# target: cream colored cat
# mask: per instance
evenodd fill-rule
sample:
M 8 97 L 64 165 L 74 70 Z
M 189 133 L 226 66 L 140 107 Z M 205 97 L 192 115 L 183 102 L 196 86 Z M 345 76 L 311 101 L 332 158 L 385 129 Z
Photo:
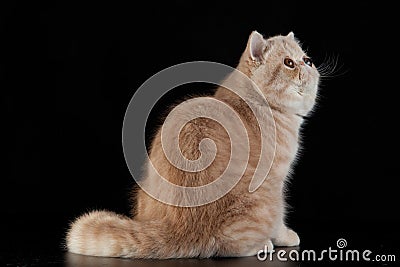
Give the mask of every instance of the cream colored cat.
M 185 208 L 164 204 L 154 199 L 140 189 L 137 194 L 137 206 L 134 211 L 135 216 L 130 218 L 107 211 L 94 211 L 80 217 L 71 226 L 65 239 L 69 252 L 87 255 L 113 257 L 165 259 L 169 258 L 212 257 L 216 256 L 229 257 L 252 256 L 267 245 L 270 250 L 274 246 L 297 246 L 300 242 L 298 235 L 292 230 L 285 226 L 285 181 L 289 174 L 299 147 L 299 130 L 304 118 L 312 109 L 315 103 L 320 75 L 310 59 L 302 50 L 292 32 L 285 36 L 276 36 L 265 40 L 259 33 L 254 31 L 249 38 L 247 46 L 236 69 L 245 74 L 261 89 L 271 108 L 276 128 L 276 149 L 272 166 L 267 178 L 255 192 L 250 193 L 248 185 L 258 161 L 260 150 L 260 131 L 250 109 L 238 96 L 222 87 L 216 91 L 214 98 L 224 102 L 229 105 L 239 114 L 247 129 L 250 143 L 250 157 L 247 169 L 239 183 L 226 195 L 220 199 L 206 205 Z M 218 123 L 204 118 L 199 118 L 185 126 L 180 134 L 179 143 L 185 157 L 193 160 L 199 157 L 199 142 L 205 138 L 211 138 L 216 144 L 218 151 L 215 159 L 207 169 L 195 173 L 182 171 L 172 166 L 163 153 L 160 130 L 154 139 L 150 151 L 150 159 L 159 171 L 161 175 L 173 183 L 184 186 L 197 186 L 206 184 L 219 177 L 226 166 L 231 148 L 228 135 Z M 146 179 L 152 180 L 152 171 L 148 170 Z M 246 91 L 253 88 L 241 88 Z

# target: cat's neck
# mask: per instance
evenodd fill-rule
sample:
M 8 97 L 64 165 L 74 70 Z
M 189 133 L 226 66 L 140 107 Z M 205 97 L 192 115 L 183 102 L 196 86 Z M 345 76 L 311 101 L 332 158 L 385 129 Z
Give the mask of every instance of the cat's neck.
M 304 120 L 302 116 L 298 114 L 288 112 L 272 106 L 269 106 L 275 121 L 276 127 L 283 127 L 287 129 L 291 128 L 290 129 L 298 134 L 298 132 Z M 228 104 L 232 106 L 239 114 L 250 113 L 252 112 L 245 103 L 243 99 L 236 94 L 222 87 L 219 87 L 214 96 L 216 98 L 223 101 Z M 255 103 L 254 101 L 255 106 L 260 105 L 260 101 L 257 101 L 254 97 Z M 246 100 L 252 101 L 251 97 Z M 265 108 L 261 108 L 260 110 L 264 110 L 265 112 Z
M 278 119 L 282 121 L 282 122 L 289 123 L 293 126 L 291 127 L 289 127 L 299 130 L 301 126 L 301 125 L 304 121 L 304 117 L 298 114 L 286 112 L 281 110 L 277 108 L 271 107 L 271 110 L 277 124 L 278 124 L 281 122 L 276 120 Z
M 298 149 L 298 145 L 300 142 L 300 129 L 304 119 L 300 116 L 296 114 L 284 112 L 271 108 L 275 122 L 277 138 L 278 136 L 280 140 L 285 140 L 285 143 L 290 144 L 291 148 L 292 148 L 294 153 Z

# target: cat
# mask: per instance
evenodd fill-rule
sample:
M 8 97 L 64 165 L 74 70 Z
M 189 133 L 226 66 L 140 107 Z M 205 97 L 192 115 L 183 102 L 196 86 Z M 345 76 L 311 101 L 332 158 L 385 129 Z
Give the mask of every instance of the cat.
M 111 257 L 168 259 L 169 258 L 185 258 L 232 257 L 253 256 L 266 245 L 270 251 L 275 246 L 297 246 L 301 243 L 297 233 L 285 225 L 285 183 L 290 175 L 299 147 L 299 132 L 305 117 L 312 112 L 317 97 L 320 74 L 310 58 L 303 51 L 293 33 L 286 35 L 279 35 L 266 39 L 256 31 L 252 31 L 236 69 L 243 73 L 258 86 L 267 100 L 275 122 L 276 149 L 268 176 L 256 191 L 249 193 L 248 186 L 260 153 L 260 131 L 248 105 L 237 95 L 221 86 L 216 91 L 212 98 L 225 102 L 237 112 L 246 126 L 250 142 L 250 153 L 249 164 L 242 178 L 231 191 L 221 198 L 205 205 L 193 207 L 181 207 L 165 204 L 153 198 L 139 189 L 136 195 L 137 204 L 132 218 L 107 211 L 92 211 L 76 219 L 71 225 L 66 236 L 66 246 L 69 252 L 87 255 Z M 208 168 L 196 173 L 182 171 L 172 167 L 162 151 L 160 130 L 154 137 L 149 153 L 150 159 L 163 177 L 178 185 L 195 186 L 207 184 L 220 174 L 229 160 L 230 147 L 229 137 L 219 124 L 206 118 L 198 118 L 183 127 L 179 137 L 179 143 L 186 158 L 193 160 L 201 156 L 198 147 L 201 140 L 205 138 L 212 138 L 218 149 L 215 159 Z M 146 179 L 151 180 L 152 171 L 148 169 Z M 248 91 L 254 88 L 241 88 Z

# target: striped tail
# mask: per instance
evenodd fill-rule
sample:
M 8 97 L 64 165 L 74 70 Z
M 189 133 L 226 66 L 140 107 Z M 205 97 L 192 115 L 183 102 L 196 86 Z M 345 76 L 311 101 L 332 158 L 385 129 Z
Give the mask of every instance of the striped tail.
M 167 238 L 166 239 L 168 229 L 167 225 L 155 221 L 141 222 L 133 220 L 129 218 L 112 212 L 102 211 L 93 211 L 78 218 L 71 226 L 67 234 L 66 241 L 66 245 L 69 252 L 86 255 L 110 257 L 139 258 L 173 258 L 179 256 L 179 252 L 170 249 L 166 246 Z

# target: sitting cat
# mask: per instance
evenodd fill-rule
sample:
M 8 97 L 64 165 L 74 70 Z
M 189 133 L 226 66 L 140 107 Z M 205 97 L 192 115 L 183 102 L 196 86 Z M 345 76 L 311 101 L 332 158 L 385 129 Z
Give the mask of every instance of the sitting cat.
M 236 69 L 243 73 L 257 85 L 268 102 L 275 122 L 276 149 L 268 176 L 258 189 L 249 193 L 248 186 L 260 153 L 260 130 L 247 104 L 237 95 L 222 87 L 218 88 L 213 98 L 225 103 L 234 109 L 245 124 L 250 144 L 250 156 L 248 166 L 242 178 L 231 191 L 221 198 L 208 204 L 194 207 L 182 207 L 164 204 L 148 195 L 142 190 L 137 191 L 137 205 L 134 212 L 135 216 L 130 218 L 107 211 L 93 211 L 78 218 L 71 226 L 67 234 L 66 243 L 68 250 L 73 253 L 97 256 L 135 258 L 154 258 L 158 259 L 200 257 L 237 257 L 254 255 L 266 245 L 271 249 L 275 246 L 297 246 L 300 242 L 299 236 L 285 225 L 285 183 L 297 154 L 299 146 L 299 131 L 304 118 L 312 109 L 316 99 L 320 75 L 311 60 L 303 51 L 291 32 L 286 36 L 277 36 L 266 39 L 255 30 L 250 36 L 245 50 Z M 197 172 L 187 172 L 174 168 L 163 153 L 160 130 L 154 137 L 149 154 L 150 160 L 164 178 L 175 184 L 183 186 L 198 186 L 206 184 L 221 175 L 229 159 L 231 147 L 227 133 L 217 122 L 204 118 L 199 118 L 182 127 L 179 140 L 182 153 L 186 158 L 194 160 L 199 157 L 199 142 L 205 138 L 210 138 L 215 142 L 218 152 L 213 162 L 204 170 Z M 155 171 L 148 169 L 145 179 L 150 181 Z M 248 91 L 254 88 L 241 88 Z

